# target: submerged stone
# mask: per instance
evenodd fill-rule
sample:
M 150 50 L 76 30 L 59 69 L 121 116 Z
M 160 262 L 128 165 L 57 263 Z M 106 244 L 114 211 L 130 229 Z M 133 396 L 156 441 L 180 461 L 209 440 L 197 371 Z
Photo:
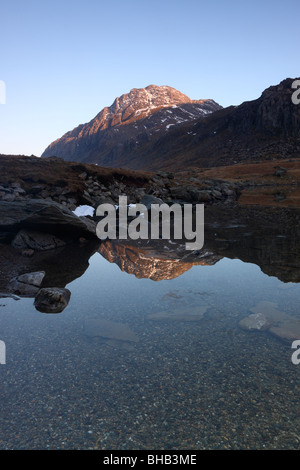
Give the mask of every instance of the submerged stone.
M 260 301 L 255 307 L 251 308 L 253 314 L 241 320 L 239 324 L 242 328 L 250 330 L 252 329 L 261 330 L 267 330 L 272 334 L 284 340 L 288 340 L 289 341 L 300 338 L 300 318 L 295 316 L 289 315 L 278 310 L 276 303 L 268 301 Z
M 300 321 L 295 318 L 292 317 L 288 320 L 286 320 L 278 325 L 279 326 L 272 326 L 269 331 L 276 336 L 281 338 L 282 339 L 291 341 L 296 339 L 300 339 Z
M 255 313 L 248 316 L 244 318 L 239 322 L 239 326 L 243 329 L 250 330 L 263 330 L 267 329 L 270 325 L 270 323 L 268 319 L 267 319 L 265 315 L 259 312 L 260 313 Z
M 84 330 L 85 334 L 91 337 L 99 337 L 108 339 L 113 340 L 133 342 L 138 342 L 139 340 L 136 334 L 125 324 L 108 320 L 101 318 L 90 318 L 85 320 Z

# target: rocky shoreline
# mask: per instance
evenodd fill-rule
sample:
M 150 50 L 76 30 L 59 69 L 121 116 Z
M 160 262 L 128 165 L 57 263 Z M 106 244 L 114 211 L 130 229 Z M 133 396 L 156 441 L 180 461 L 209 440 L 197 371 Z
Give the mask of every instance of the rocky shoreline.
M 117 205 L 119 195 L 127 195 L 129 203 L 140 202 L 144 195 L 151 195 L 162 198 L 167 203 L 177 202 L 194 203 L 213 203 L 227 200 L 232 201 L 237 199 L 241 192 L 242 184 L 215 180 L 201 180 L 197 178 L 177 178 L 174 173 L 161 171 L 154 174 L 149 174 L 145 181 L 144 187 L 137 187 L 130 182 L 123 182 L 122 174 L 116 175 L 110 180 L 103 183 L 103 176 L 95 171 L 89 173 L 85 171 L 77 175 L 79 185 L 81 185 L 81 190 L 75 190 L 62 184 L 45 183 L 35 184 L 26 184 L 26 190 L 19 181 L 13 181 L 6 184 L 0 184 L 0 201 L 7 202 L 15 202 L 36 199 L 56 202 L 73 211 L 79 204 L 89 204 L 95 207 L 104 202 L 109 202 Z
M 22 178 L 22 174 L 16 175 L 11 170 L 11 175 L 7 177 L 7 181 L 0 184 L 0 242 L 9 243 L 26 256 L 30 256 L 32 251 L 41 251 L 57 248 L 75 240 L 83 240 L 95 237 L 96 219 L 90 216 L 77 216 L 74 212 L 80 205 L 89 205 L 95 209 L 102 203 L 118 204 L 119 196 L 126 196 L 129 204 L 139 203 L 164 202 L 168 204 L 176 203 L 203 203 L 208 205 L 222 203 L 231 204 L 239 198 L 241 184 L 219 181 L 191 178 L 182 180 L 170 172 L 162 172 L 142 174 L 111 170 L 110 174 L 105 174 L 104 170 L 94 165 L 73 165 L 55 157 L 41 160 L 34 157 L 23 157 L 22 163 L 29 167 L 41 165 L 40 173 L 34 178 Z M 71 183 L 58 177 L 65 165 L 69 166 L 72 177 Z M 48 182 L 44 180 L 45 176 L 42 171 L 44 165 L 46 171 L 48 163 L 55 178 Z M 21 163 L 13 158 L 11 164 Z
M 87 267 L 90 256 L 98 250 L 101 243 L 96 234 L 97 217 L 93 216 L 76 215 L 76 209 L 85 204 L 95 209 L 102 203 L 118 204 L 120 196 L 127 196 L 128 204 L 142 203 L 148 206 L 154 203 L 204 204 L 206 209 L 215 208 L 219 227 L 235 220 L 240 224 L 243 219 L 247 224 L 255 220 L 274 228 L 274 216 L 273 209 L 254 206 L 246 207 L 239 204 L 239 199 L 244 190 L 254 187 L 254 183 L 245 179 L 241 181 L 201 176 L 201 172 L 174 173 L 161 171 L 155 173 L 103 168 L 90 164 L 77 164 L 53 157 L 42 159 L 36 157 L 12 156 L 0 156 L 0 162 L 4 165 L 0 183 L 0 292 L 2 296 L 11 295 L 36 297 L 42 289 L 53 289 L 52 293 L 44 293 L 42 310 L 46 312 L 60 311 L 62 304 L 64 309 L 68 302 L 68 292 L 62 292 L 68 282 L 82 275 Z M 154 264 L 161 267 L 153 277 L 159 279 L 166 270 L 172 278 L 176 272 L 171 261 L 175 256 L 175 263 L 179 262 L 183 273 L 192 264 L 202 264 L 201 253 L 187 253 L 177 244 L 168 245 L 168 250 L 158 244 L 154 249 Z M 229 240 L 221 244 L 219 253 L 217 237 L 212 246 L 212 263 L 219 259 L 226 251 L 231 246 Z M 289 208 L 278 208 L 276 215 L 276 226 L 282 221 L 282 225 L 289 226 L 286 220 L 295 220 Z M 108 255 L 104 244 L 102 250 L 106 257 L 115 256 L 113 249 Z M 288 269 L 286 274 L 276 268 L 280 276 L 290 277 Z M 135 273 L 140 272 L 137 266 L 127 267 Z M 44 306 L 46 297 L 49 305 Z M 281 181 L 282 175 L 275 177 Z M 139 259 L 138 251 L 135 259 Z M 166 268 L 167 260 L 170 266 Z M 70 265 L 70 270 L 65 268 Z

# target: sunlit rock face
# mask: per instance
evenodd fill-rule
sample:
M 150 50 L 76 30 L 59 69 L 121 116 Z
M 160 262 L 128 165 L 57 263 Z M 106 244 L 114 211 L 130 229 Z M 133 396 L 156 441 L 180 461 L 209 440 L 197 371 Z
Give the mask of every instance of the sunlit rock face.
M 173 279 L 180 276 L 193 267 L 197 265 L 213 265 L 222 258 L 209 252 L 203 251 L 202 256 L 192 255 L 187 259 L 185 258 L 188 254 L 183 245 L 176 244 L 168 245 L 168 241 L 152 241 L 148 246 L 144 243 L 139 245 L 137 242 L 130 242 L 114 241 L 110 240 L 102 243 L 99 248 L 99 253 L 110 262 L 118 265 L 121 270 L 134 275 L 138 278 L 146 278 L 156 281 Z
M 119 166 L 120 158 L 126 157 L 130 159 L 130 153 L 151 141 L 157 134 L 168 134 L 173 127 L 199 119 L 204 118 L 222 107 L 211 99 L 193 100 L 179 91 L 169 86 L 150 85 L 145 88 L 133 88 L 130 92 L 117 97 L 111 106 L 103 108 L 90 122 L 78 126 L 50 144 L 45 150 L 41 157 L 54 156 L 62 157 L 66 160 L 97 163 L 104 166 Z
M 292 86 L 298 78 L 287 78 L 277 85 L 268 87 L 257 99 L 243 102 L 237 106 L 222 107 L 213 100 L 192 100 L 172 87 L 151 85 L 145 88 L 135 89 L 117 98 L 110 107 L 106 107 L 93 119 L 88 123 L 80 125 L 49 145 L 42 156 L 58 156 L 67 160 L 96 163 L 103 166 L 149 170 L 186 170 L 186 168 L 213 167 L 247 162 L 270 161 L 276 159 L 299 158 L 300 114 L 300 106 L 293 104 L 292 97 L 295 91 Z

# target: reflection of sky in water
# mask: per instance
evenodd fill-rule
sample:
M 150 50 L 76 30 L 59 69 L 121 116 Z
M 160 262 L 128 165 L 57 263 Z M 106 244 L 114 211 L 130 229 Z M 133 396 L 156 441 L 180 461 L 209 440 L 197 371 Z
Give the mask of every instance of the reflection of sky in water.
M 3 429 L 2 447 L 49 448 L 96 448 L 98 440 L 104 448 L 181 448 L 298 447 L 297 429 L 300 420 L 295 409 L 298 393 L 300 367 L 292 365 L 290 345 L 264 332 L 248 332 L 240 329 L 237 324 L 260 301 L 276 302 L 278 309 L 290 315 L 298 315 L 300 284 L 284 284 L 275 277 L 268 277 L 255 265 L 224 258 L 213 266 L 195 266 L 174 280 L 155 281 L 137 278 L 120 270 L 96 253 L 90 260 L 90 266 L 83 276 L 66 286 L 72 291 L 69 306 L 60 314 L 44 314 L 35 310 L 32 299 L 0 299 L 0 337 L 6 344 L 8 364 L 0 366 L 3 398 L 0 407 L 1 413 L 6 419 Z M 104 318 L 109 321 L 125 323 L 139 338 L 139 342 L 127 350 L 121 343 L 106 344 L 98 338 L 91 338 L 83 333 L 86 318 Z M 147 316 L 154 313 L 182 308 L 188 311 L 198 306 L 206 306 L 203 318 L 196 322 L 174 321 L 150 321 Z
M 179 291 L 191 297 L 192 292 L 188 294 L 187 291 L 207 292 L 216 299 L 223 303 L 224 310 L 226 310 L 226 300 L 232 301 L 234 299 L 241 305 L 252 306 L 260 300 L 266 300 L 279 302 L 286 308 L 288 304 L 293 311 L 292 302 L 299 300 L 300 290 L 300 285 L 289 283 L 283 283 L 275 277 L 266 276 L 258 266 L 238 260 L 232 260 L 224 258 L 213 266 L 195 266 L 177 278 L 170 280 L 154 281 L 147 279 L 138 279 L 132 275 L 121 271 L 117 265 L 110 263 L 96 253 L 90 261 L 91 265 L 83 277 L 75 281 L 68 286 L 72 291 L 71 303 L 82 301 L 86 302 L 87 297 L 92 299 L 98 307 L 102 305 L 109 306 L 115 305 L 119 308 L 130 301 L 141 302 L 142 309 L 149 308 L 160 301 L 161 296 L 170 291 Z M 292 313 L 297 314 L 295 302 L 295 309 Z

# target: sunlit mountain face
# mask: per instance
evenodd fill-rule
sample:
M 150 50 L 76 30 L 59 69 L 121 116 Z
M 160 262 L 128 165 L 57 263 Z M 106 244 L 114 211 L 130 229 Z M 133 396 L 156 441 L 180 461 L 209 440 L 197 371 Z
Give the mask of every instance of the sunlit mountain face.
M 112 105 L 101 110 L 97 116 L 88 123 L 79 126 L 49 145 L 42 155 L 44 157 L 56 155 L 67 160 L 96 163 L 108 166 L 119 166 L 119 159 L 129 152 L 139 149 L 160 135 L 168 134 L 174 128 L 186 123 L 205 118 L 213 112 L 223 108 L 211 99 L 193 100 L 174 88 L 167 86 L 150 85 L 145 88 L 133 89 L 129 92 L 115 99 Z

